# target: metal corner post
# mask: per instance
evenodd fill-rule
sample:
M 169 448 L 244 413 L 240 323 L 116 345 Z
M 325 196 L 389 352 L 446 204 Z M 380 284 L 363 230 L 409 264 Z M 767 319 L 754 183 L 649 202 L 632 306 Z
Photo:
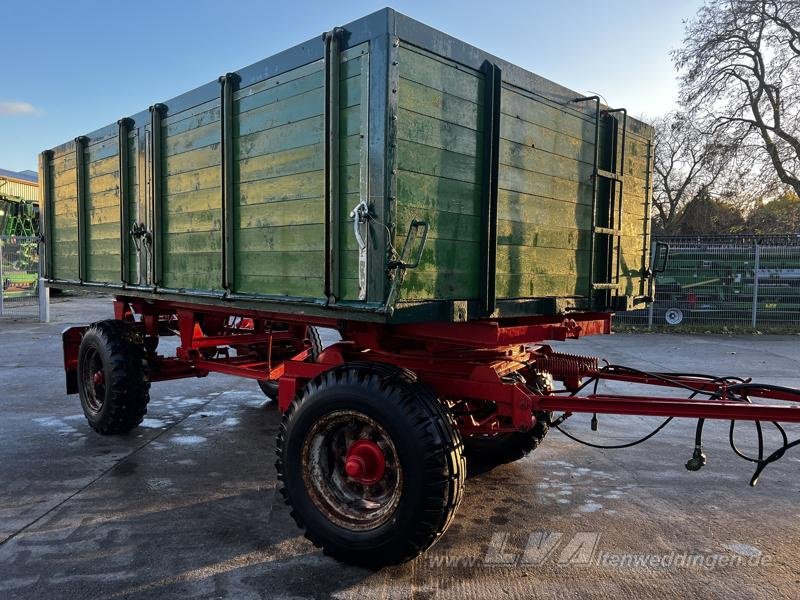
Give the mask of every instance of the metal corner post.
M 235 284 L 234 235 L 233 231 L 234 219 L 234 165 L 233 142 L 233 92 L 238 85 L 240 78 L 236 73 L 228 73 L 218 79 L 221 85 L 220 97 L 221 115 L 221 166 L 222 238 L 222 287 L 228 293 L 232 292 Z
M 500 122 L 501 114 L 500 109 L 502 90 L 502 74 L 500 68 L 495 64 L 487 61 L 483 66 L 484 80 L 484 116 L 482 177 L 483 181 L 483 216 L 481 262 L 481 279 L 480 286 L 482 309 L 485 316 L 490 316 L 496 311 L 496 267 L 499 155 Z
M 161 286 L 163 278 L 163 197 L 163 183 L 162 179 L 163 167 L 163 141 L 162 120 L 167 108 L 164 104 L 159 103 L 150 107 L 151 121 L 151 179 L 150 183 L 153 221 L 152 244 L 152 261 L 153 265 L 152 282 L 153 286 Z
M 86 159 L 85 154 L 86 146 L 89 139 L 85 136 L 80 136 L 75 139 L 76 172 L 77 210 L 78 264 L 78 278 L 81 283 L 87 281 L 87 274 L 88 270 L 86 249 L 88 240 L 87 221 Z
M 130 174 L 129 137 L 134 121 L 128 117 L 118 120 L 118 128 L 119 182 L 120 237 L 121 244 L 120 253 L 120 279 L 123 284 L 130 283 L 129 261 L 130 249 L 130 207 L 131 195 Z
M 53 249 L 52 186 L 50 166 L 54 154 L 52 150 L 46 150 L 39 155 L 40 187 L 39 191 L 41 220 L 40 233 L 44 252 L 40 252 L 40 260 L 42 264 L 42 277 L 53 277 Z
M 340 66 L 340 40 L 341 28 L 336 28 L 324 34 L 325 94 L 324 118 L 325 126 L 325 211 L 326 215 L 325 224 L 325 270 L 324 293 L 327 302 L 334 303 L 339 295 L 339 279 L 340 263 L 339 250 L 340 192 L 339 153 Z

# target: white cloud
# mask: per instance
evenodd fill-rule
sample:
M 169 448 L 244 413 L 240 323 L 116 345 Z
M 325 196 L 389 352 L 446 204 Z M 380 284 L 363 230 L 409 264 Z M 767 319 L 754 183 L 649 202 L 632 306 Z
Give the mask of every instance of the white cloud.
M 0 101 L 0 115 L 36 115 L 41 113 L 41 111 L 28 102 L 14 101 Z

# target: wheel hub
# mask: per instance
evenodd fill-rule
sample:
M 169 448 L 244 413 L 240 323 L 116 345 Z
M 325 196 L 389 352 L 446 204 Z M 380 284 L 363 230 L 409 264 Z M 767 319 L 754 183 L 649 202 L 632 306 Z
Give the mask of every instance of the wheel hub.
M 103 372 L 98 370 L 94 373 L 92 378 L 94 385 L 99 386 L 97 385 L 102 385 L 104 382 L 104 377 Z
M 403 470 L 394 443 L 385 428 L 369 416 L 355 410 L 335 410 L 318 419 L 307 434 L 301 452 L 301 465 L 303 481 L 310 498 L 320 512 L 330 521 L 341 527 L 354 531 L 366 531 L 378 527 L 389 520 L 399 504 L 403 489 Z
M 371 485 L 381 480 L 384 474 L 386 462 L 384 455 L 378 444 L 371 440 L 361 439 L 351 444 L 348 450 L 345 461 L 345 471 L 350 478 L 364 485 Z

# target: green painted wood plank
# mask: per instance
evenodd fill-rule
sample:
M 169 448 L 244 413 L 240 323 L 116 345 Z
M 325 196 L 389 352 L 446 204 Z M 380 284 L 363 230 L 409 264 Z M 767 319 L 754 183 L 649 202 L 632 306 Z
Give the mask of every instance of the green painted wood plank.
M 319 88 L 239 114 L 234 120 L 234 136 L 238 137 L 261 131 L 267 131 L 276 127 L 322 115 L 324 106 L 324 88 Z
M 109 174 L 104 175 L 88 179 L 86 187 L 87 196 L 91 197 L 94 196 L 104 197 L 109 194 L 113 194 L 118 195 L 119 185 L 119 172 L 114 172 Z
M 234 228 L 241 229 L 296 225 L 304 225 L 324 222 L 324 198 L 320 196 L 315 198 L 308 198 L 244 205 L 239 208 Z
M 192 109 L 169 117 L 162 122 L 162 131 L 165 139 L 172 138 L 176 138 L 183 134 L 205 127 L 210 126 L 220 121 L 221 110 L 219 104 L 219 100 L 215 99 L 214 101 L 203 105 L 206 109 L 200 112 L 196 112 Z
M 262 106 L 240 114 L 234 120 L 234 136 L 246 135 L 260 131 L 266 131 L 279 126 L 313 117 L 322 115 L 324 107 L 324 88 L 317 88 L 292 97 Z M 355 77 L 342 85 L 340 99 L 342 109 L 356 106 L 360 103 L 362 91 L 359 77 Z
M 281 176 L 302 174 L 322 170 L 324 166 L 324 146 L 320 143 L 312 145 L 255 157 L 236 162 L 234 180 L 245 183 Z M 343 166 L 358 165 L 360 161 L 360 148 L 362 140 L 359 135 L 352 135 L 342 139 L 340 162 Z
M 91 282 L 104 283 L 118 283 L 120 280 L 120 273 L 119 268 L 115 269 L 112 268 L 108 269 L 99 269 L 89 266 L 88 280 Z M 115 256 L 115 262 L 119 265 L 120 258 Z
M 78 236 L 77 231 L 77 227 L 73 226 L 56 223 L 54 230 L 54 238 L 55 242 L 72 242 L 77 244 Z
M 482 75 L 440 57 L 438 59 L 401 45 L 399 49 L 399 69 L 401 77 L 411 80 L 418 83 L 482 105 L 483 101 L 483 86 Z
M 500 189 L 571 202 L 591 205 L 592 197 L 592 189 L 589 183 L 580 183 L 543 174 L 532 174 L 531 172 L 504 165 L 499 170 L 499 185 Z
M 324 253 L 320 251 L 277 251 L 267 252 L 247 251 L 238 253 L 236 257 L 236 272 L 241 273 L 242 277 L 254 276 L 259 277 L 273 276 L 296 277 L 312 277 L 320 279 L 324 276 L 324 268 L 325 264 Z
M 481 135 L 470 129 L 400 108 L 398 112 L 397 133 L 398 138 L 475 157 L 481 156 Z
M 479 216 L 441 211 L 422 211 L 417 207 L 402 205 L 398 205 L 397 212 L 396 229 L 399 235 L 404 240 L 412 219 L 423 219 L 429 224 L 429 241 L 434 239 L 472 242 L 479 242 L 481 237 L 481 220 Z
M 266 202 L 271 202 L 304 198 L 317 198 L 324 195 L 324 171 L 315 171 L 314 172 L 283 176 L 243 183 L 235 187 L 235 193 L 239 199 L 239 205 L 260 204 Z M 341 178 L 343 190 L 358 189 L 359 183 L 359 165 L 350 165 L 342 168 Z
M 167 202 L 164 207 L 165 212 L 175 214 L 185 212 L 217 209 L 221 207 L 221 198 L 220 189 L 212 187 L 207 189 L 199 190 L 192 190 L 185 192 L 170 195 Z
M 110 281 L 118 281 L 120 272 L 120 260 L 118 252 L 117 254 L 87 254 L 89 279 L 92 281 L 101 282 L 104 280 L 98 276 L 98 271 L 110 272 L 111 276 Z
M 117 237 L 109 237 L 101 239 L 92 238 L 92 242 L 88 254 L 93 255 L 119 255 L 120 250 L 119 235 L 119 225 L 117 224 L 116 229 L 117 233 Z
M 459 153 L 432 147 L 400 139 L 397 146 L 398 166 L 401 170 L 473 183 L 480 183 L 482 175 L 482 165 L 480 160 L 474 156 Z
M 238 114 L 290 98 L 324 86 L 324 71 L 321 63 L 314 64 L 314 70 L 300 77 L 289 79 L 285 78 L 291 76 L 292 71 L 244 88 L 234 94 L 234 114 Z M 300 68 L 293 71 L 299 72 Z
M 498 244 L 542 248 L 589 249 L 591 235 L 588 229 L 577 229 L 570 227 L 555 227 L 551 225 L 545 225 L 524 223 L 502 219 L 498 219 Z
M 165 176 L 163 180 L 163 192 L 167 197 L 184 192 L 202 190 L 213 188 L 219 189 L 221 185 L 221 177 L 220 168 L 212 166 L 174 175 Z
M 287 277 L 283 276 L 260 276 L 252 275 L 244 276 L 236 274 L 235 290 L 244 293 L 271 295 L 282 295 L 307 298 L 321 298 L 324 287 L 324 282 L 323 278 L 308 276 Z
M 212 231 L 221 231 L 222 223 L 222 213 L 221 208 L 211 210 L 200 210 L 175 214 L 167 213 L 163 215 L 164 223 L 164 231 L 169 234 L 178 233 L 188 233 Z
M 401 78 L 399 83 L 398 98 L 399 107 L 443 121 L 457 124 L 476 131 L 482 130 L 482 107 L 474 102 L 415 82 L 409 79 Z
M 54 173 L 59 173 L 66 170 L 74 169 L 76 165 L 75 156 L 75 148 L 74 143 L 70 143 L 70 148 L 67 152 L 60 155 L 55 155 L 51 163 Z
M 234 154 L 236 161 L 256 156 L 316 144 L 323 142 L 324 124 L 322 115 L 297 122 L 279 126 L 269 130 L 246 135 L 237 138 L 234 142 Z M 340 135 L 344 137 L 358 134 L 360 130 L 360 105 L 341 110 Z
M 585 250 L 516 246 L 497 244 L 497 271 L 498 275 L 519 274 L 540 274 L 569 275 L 575 278 L 588 278 L 590 263 L 590 254 L 588 248 Z M 545 292 L 543 296 L 552 296 L 558 292 Z M 536 293 L 542 293 L 541 289 Z
M 324 224 L 310 224 L 281 227 L 271 227 L 244 229 L 238 231 L 236 237 L 236 245 L 239 252 L 256 251 L 311 251 L 315 250 L 322 251 L 324 247 Z
M 420 301 L 436 299 L 450 300 L 455 299 L 467 300 L 477 298 L 477 270 L 466 272 L 448 273 L 445 277 L 434 273 L 429 273 L 414 271 L 408 271 L 399 294 L 399 301 Z
M 87 226 L 87 252 L 91 253 L 95 251 L 95 243 L 101 240 L 113 240 L 119 247 L 119 223 L 109 222 Z
M 165 136 L 163 143 L 164 156 L 169 156 L 177 154 L 217 143 L 221 141 L 221 130 L 219 120 L 207 124 L 178 134 Z
M 573 274 L 560 275 L 538 274 L 499 274 L 496 279 L 497 297 L 505 298 L 556 297 L 577 297 L 586 294 L 588 287 L 588 278 L 578 280 Z
M 116 153 L 109 157 L 89 163 L 87 171 L 89 179 L 100 176 L 118 172 L 119 168 L 119 158 Z
M 302 173 L 252 181 L 235 186 L 235 193 L 238 197 L 240 205 L 258 204 L 269 202 L 306 198 L 318 198 L 324 194 L 324 171 L 315 171 L 308 173 Z
M 120 214 L 118 203 L 117 205 L 98 207 L 94 207 L 87 210 L 88 221 L 90 225 L 94 225 L 108 223 L 116 221 L 118 222 Z
M 163 236 L 164 250 L 164 255 L 210 252 L 221 252 L 221 236 L 219 232 L 199 232 L 192 233 L 167 234 Z
M 593 166 L 594 156 L 594 141 L 588 141 L 566 135 L 560 132 L 507 115 L 501 115 L 500 128 L 500 137 L 505 140 L 517 143 L 551 153 L 554 161 L 559 157 L 580 161 Z
M 320 116 L 305 120 L 277 127 L 268 132 L 259 132 L 237 138 L 234 142 L 234 157 L 238 160 L 250 158 L 257 156 L 275 153 L 281 151 L 322 143 L 324 131 L 324 122 Z
M 57 193 L 59 187 L 70 185 L 74 187 L 76 180 L 76 171 L 74 168 L 60 172 L 55 173 L 53 180 L 53 186 Z
M 117 156 L 118 152 L 118 137 L 114 136 L 101 142 L 90 144 L 84 149 L 86 163 L 89 164 L 112 157 Z
M 426 209 L 444 210 L 448 212 L 472 215 L 480 215 L 481 195 L 480 187 L 474 184 L 404 171 L 400 171 L 397 178 L 398 204 Z
M 511 118 L 522 120 L 548 128 L 560 134 L 574 137 L 593 144 L 595 136 L 595 126 L 593 118 L 587 116 L 583 117 L 569 110 L 539 99 L 530 98 L 523 94 L 504 87 L 501 98 L 501 113 Z
M 167 176 L 175 175 L 214 166 L 219 166 L 221 162 L 220 142 L 182 153 L 166 157 L 164 161 L 164 175 Z
M 538 196 L 500 189 L 498 193 L 498 219 L 506 220 L 552 227 L 567 227 L 575 229 L 589 229 L 592 223 L 591 214 L 591 204 L 577 204 L 573 202 Z
M 215 97 L 215 98 L 190 108 L 174 113 L 167 112 L 167 113 L 162 119 L 162 126 L 168 126 L 178 122 L 195 116 L 213 109 L 219 105 L 219 99 Z
M 536 148 L 500 139 L 499 150 L 500 165 L 513 167 L 533 173 L 533 178 L 540 174 L 590 185 L 593 172 L 593 166 L 585 163 L 553 155 Z

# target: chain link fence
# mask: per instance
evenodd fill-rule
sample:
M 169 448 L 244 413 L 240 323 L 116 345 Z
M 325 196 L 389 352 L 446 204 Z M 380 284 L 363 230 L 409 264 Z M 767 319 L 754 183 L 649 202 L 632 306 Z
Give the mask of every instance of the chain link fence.
M 2 287 L 0 294 L 0 319 L 17 318 L 32 318 L 44 321 L 49 320 L 48 301 L 47 291 L 40 286 L 39 261 L 39 241 L 37 237 L 0 236 L 0 283 Z
M 800 331 L 800 234 L 778 236 L 737 236 L 669 237 L 653 238 L 669 244 L 670 252 L 665 272 L 657 274 L 655 302 L 647 309 L 617 313 L 614 320 L 617 325 L 680 330 L 769 329 Z

